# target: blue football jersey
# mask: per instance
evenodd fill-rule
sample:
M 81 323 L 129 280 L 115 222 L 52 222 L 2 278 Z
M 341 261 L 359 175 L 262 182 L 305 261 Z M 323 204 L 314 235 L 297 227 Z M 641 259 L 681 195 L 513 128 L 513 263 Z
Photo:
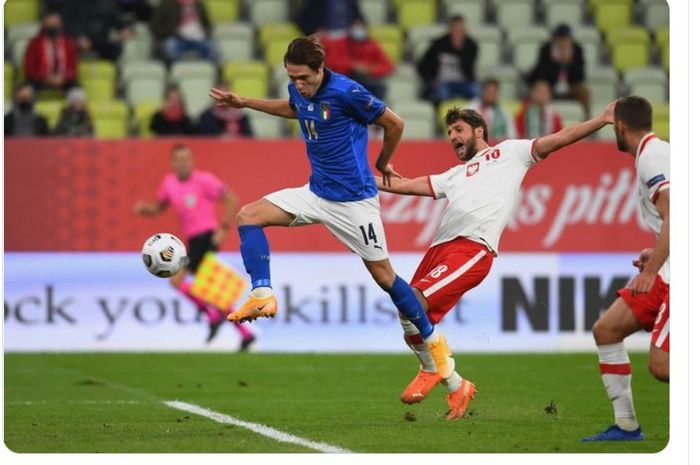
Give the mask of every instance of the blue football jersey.
M 310 100 L 300 95 L 292 83 L 288 84 L 289 104 L 296 113 L 306 145 L 307 153 L 311 166 L 310 190 L 322 198 L 333 201 L 358 201 L 378 195 L 373 173 L 369 167 L 367 155 L 368 126 L 384 113 L 386 105 L 358 83 L 343 75 L 333 72 L 326 68 L 323 82 L 315 95 Z

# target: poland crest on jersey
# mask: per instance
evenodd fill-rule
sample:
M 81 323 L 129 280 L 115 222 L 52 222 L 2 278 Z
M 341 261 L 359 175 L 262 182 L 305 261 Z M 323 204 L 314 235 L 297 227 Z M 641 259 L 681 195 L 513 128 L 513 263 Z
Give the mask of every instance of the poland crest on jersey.
M 467 170 L 466 174 L 468 178 L 469 177 L 475 174 L 479 171 L 479 162 L 478 162 L 467 165 Z

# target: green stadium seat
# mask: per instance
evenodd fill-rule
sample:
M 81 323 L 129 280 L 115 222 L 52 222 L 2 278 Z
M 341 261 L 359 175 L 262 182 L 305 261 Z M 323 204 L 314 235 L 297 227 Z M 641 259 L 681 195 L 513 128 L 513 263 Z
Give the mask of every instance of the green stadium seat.
M 448 33 L 445 25 L 441 24 L 431 24 L 433 25 L 422 26 L 418 26 L 408 31 L 407 36 L 407 46 L 410 51 L 414 61 L 419 61 L 433 40 Z
M 141 61 L 151 59 L 152 43 L 150 39 L 145 39 L 132 37 L 124 43 L 124 45 L 120 59 L 121 62 L 130 61 Z
M 590 100 L 593 107 L 602 106 L 601 110 L 608 103 L 618 97 L 618 92 L 617 88 L 618 80 L 617 74 L 611 67 L 598 67 L 588 71 L 586 80 L 589 88 Z
M 133 79 L 138 78 L 147 78 L 159 80 L 163 82 L 165 81 L 167 72 L 164 63 L 158 60 L 135 61 L 125 61 L 120 63 L 120 73 L 122 83 L 127 84 Z
M 16 39 L 12 45 L 12 62 L 19 68 L 23 68 L 24 59 L 27 47 L 29 43 L 29 39 Z
M 265 60 L 268 66 L 273 67 L 284 63 L 284 56 L 288 48 L 289 42 L 288 40 L 272 40 L 266 47 L 264 51 Z
M 258 79 L 250 77 L 240 77 L 232 80 L 230 84 L 232 91 L 242 96 L 256 98 L 266 98 L 268 95 L 267 83 Z
M 278 139 L 283 137 L 283 128 L 284 120 L 254 111 L 243 110 L 248 114 L 252 128 L 253 133 L 256 139 Z M 291 121 L 297 126 L 296 121 Z
M 605 2 L 601 2 L 595 9 L 594 17 L 596 26 L 604 33 L 606 33 L 614 29 L 628 26 L 631 22 L 631 4 L 624 1 L 616 0 L 614 2 L 606 0 Z
M 133 23 L 131 27 L 134 38 L 141 40 L 152 40 L 152 35 L 150 27 L 148 23 L 142 22 L 138 22 Z
M 436 0 L 407 0 L 400 3 L 397 8 L 397 22 L 405 32 L 415 27 L 433 24 L 435 21 L 437 13 Z
M 501 101 L 501 105 L 507 113 L 513 117 L 517 115 L 520 110 L 522 106 L 522 101 L 514 99 L 504 99 Z
M 253 28 L 250 24 L 242 22 L 233 22 L 229 23 L 218 23 L 213 25 L 213 38 L 217 39 L 230 38 L 234 38 L 247 39 L 252 43 L 254 36 L 254 32 Z
M 574 39 L 579 42 L 583 50 L 584 56 L 584 61 L 587 72 L 588 71 L 599 66 L 600 64 L 601 35 L 597 28 L 590 26 L 579 25 L 572 28 Z
M 500 99 L 503 100 L 517 99 L 520 93 L 521 78 L 518 70 L 514 67 L 506 65 L 489 68 L 485 68 L 479 71 L 479 79 L 482 83 L 485 78 L 495 78 L 499 80 L 500 84 Z
M 13 99 L 14 87 L 14 68 L 11 62 L 5 61 L 4 66 L 4 97 L 5 101 Z
M 534 14 L 535 8 L 533 0 L 495 0 L 495 6 L 497 19 L 497 23 L 501 28 L 505 29 L 526 27 L 534 23 Z
M 236 61 L 244 61 L 251 60 L 253 56 L 252 44 L 249 40 L 240 38 L 219 38 L 214 40 L 219 54 L 219 58 L 221 62 Z
M 661 62 L 664 69 L 667 73 L 670 72 L 670 49 L 671 48 L 667 47 L 661 50 Z
M 178 84 L 184 100 L 186 113 L 194 120 L 198 119 L 202 112 L 212 104 L 212 99 L 208 96 L 209 90 L 214 85 L 214 81 L 206 77 L 183 77 Z
M 513 50 L 513 65 L 521 72 L 529 72 L 536 64 L 540 48 L 550 37 L 550 33 L 543 27 L 535 26 L 513 29 L 508 31 L 508 38 Z
M 288 2 L 285 0 L 256 0 L 248 5 L 249 9 L 249 16 L 250 20 L 254 25 L 259 26 L 268 23 L 275 23 L 287 21 L 289 19 Z
M 204 0 L 205 5 L 209 19 L 212 24 L 231 22 L 238 20 L 240 8 L 239 1 L 237 0 Z
M 94 136 L 98 139 L 122 139 L 128 136 L 128 121 L 119 119 L 98 117 L 93 117 Z
M 36 22 L 39 20 L 39 0 L 8 0 L 4 2 L 4 23 L 5 27 L 15 25 Z
M 37 35 L 40 29 L 40 23 L 36 22 L 29 23 L 15 24 L 10 26 L 6 28 L 7 32 L 7 43 L 12 43 L 17 40 L 22 40 L 20 39 L 28 40 L 32 38 Z
M 403 35 L 401 31 L 397 26 L 388 24 L 386 25 L 370 25 L 368 28 L 369 35 L 380 44 L 383 50 L 392 61 L 395 64 L 402 62 L 404 45 L 403 40 Z
M 107 79 L 98 77 L 92 77 L 88 78 L 81 78 L 80 81 L 81 87 L 85 90 L 88 101 L 93 102 L 109 101 L 114 99 L 115 91 L 115 81 L 111 79 Z
M 644 19 L 644 25 L 650 30 L 655 31 L 669 26 L 669 6 L 665 0 L 657 0 L 653 1 L 647 1 L 645 6 Z
M 141 137 L 153 137 L 153 133 L 150 128 L 150 124 L 153 116 L 160 108 L 163 103 L 159 100 L 152 101 L 144 101 L 137 103 L 134 107 L 134 113 L 133 120 L 137 133 Z
M 551 29 L 563 23 L 573 26 L 579 25 L 584 22 L 584 2 L 581 0 L 544 0 L 543 3 L 545 13 L 546 23 Z
M 368 25 L 369 24 L 383 24 L 387 22 L 388 15 L 387 0 L 360 0 L 360 10 Z
M 213 83 L 216 78 L 217 71 L 215 66 L 212 62 L 205 60 L 193 60 L 189 61 L 180 61 L 176 62 L 171 66 L 169 79 L 177 84 L 184 79 L 194 78 L 206 80 Z
M 631 69 L 645 67 L 649 64 L 649 46 L 642 43 L 617 43 L 612 50 L 612 59 L 613 67 L 619 72 L 623 72 Z
M 435 139 L 435 127 L 434 120 L 424 117 L 408 116 L 403 118 L 404 122 L 404 132 L 403 130 L 402 140 L 416 140 Z
M 238 77 L 252 77 L 267 82 L 268 78 L 268 71 L 266 66 L 263 62 L 257 61 L 243 61 L 229 62 L 224 65 L 223 70 L 223 78 L 229 82 Z
M 467 25 L 475 25 L 480 24 L 485 21 L 486 3 L 482 0 L 445 0 L 445 11 L 448 18 L 455 15 L 459 15 L 463 17 Z
M 491 68 L 501 65 L 502 61 L 501 57 L 502 53 L 502 41 L 500 29 L 493 26 L 480 25 L 468 27 L 468 34 L 479 44 L 479 51 L 476 64 L 477 74 L 483 69 Z
M 631 7 L 635 0 L 588 0 L 589 10 L 593 13 L 595 13 L 596 9 L 601 5 L 613 3 L 617 3 L 624 4 Z
M 462 109 L 463 108 L 468 108 L 470 101 L 466 99 L 456 98 L 454 99 L 446 100 L 439 103 L 437 109 L 437 114 L 434 116 L 437 118 L 438 126 L 441 132 L 444 132 L 446 129 L 445 121 L 445 117 L 448 111 L 454 107 Z
M 666 73 L 661 68 L 655 67 L 632 69 L 627 71 L 624 75 L 624 82 L 628 89 L 629 94 L 644 96 L 651 103 L 668 102 L 668 78 Z
M 288 22 L 282 22 L 278 23 L 270 23 L 259 26 L 258 41 L 262 49 L 266 49 L 267 45 L 274 41 L 285 41 L 287 44 L 294 39 L 303 35 L 299 29 L 294 23 Z
M 47 123 L 50 130 L 53 130 L 56 126 L 61 114 L 62 109 L 65 104 L 62 100 L 50 100 L 48 101 L 37 101 L 34 106 L 36 113 L 43 116 L 47 119 Z
M 580 102 L 573 100 L 554 100 L 552 103 L 554 108 L 561 116 L 564 126 L 568 126 L 585 120 L 585 112 Z
M 611 48 L 620 43 L 639 43 L 649 45 L 650 41 L 649 33 L 645 28 L 637 26 L 626 27 L 613 29 L 608 32 L 606 37 L 608 45 Z
M 165 80 L 157 77 L 135 77 L 130 79 L 126 85 L 126 99 L 129 104 L 133 106 L 140 102 L 158 100 L 162 100 L 165 92 Z
M 78 76 L 79 80 L 90 78 L 98 78 L 109 79 L 113 81 L 116 80 L 116 76 L 117 72 L 116 67 L 113 62 L 106 60 L 81 60 L 78 65 Z
M 668 141 L 670 141 L 670 108 L 668 104 L 661 104 L 653 106 L 652 128 L 656 135 L 661 139 Z
M 660 49 L 666 47 L 667 49 L 670 42 L 670 30 L 668 26 L 657 29 L 655 36 L 655 40 L 656 44 Z
M 399 102 L 417 100 L 419 93 L 419 81 L 417 78 L 413 77 L 406 78 L 405 76 L 397 75 L 393 75 L 385 81 L 387 90 L 385 100 L 392 105 Z

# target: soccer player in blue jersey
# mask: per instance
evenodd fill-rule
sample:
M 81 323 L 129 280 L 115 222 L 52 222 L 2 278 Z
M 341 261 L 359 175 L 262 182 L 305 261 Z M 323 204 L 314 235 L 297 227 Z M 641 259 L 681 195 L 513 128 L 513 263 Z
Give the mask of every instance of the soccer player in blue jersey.
M 368 270 L 379 286 L 389 294 L 402 316 L 414 322 L 425 340 L 439 370 L 449 375 L 449 350 L 444 337 L 435 331 L 410 286 L 395 273 L 389 259 L 379 205 L 377 187 L 367 159 L 368 124 L 377 124 L 384 129 L 383 147 L 375 165 L 387 185 L 393 177 L 400 177 L 389 162 L 402 135 L 404 124 L 401 118 L 361 85 L 347 77 L 324 68 L 324 49 L 314 38 L 302 37 L 291 41 L 283 60 L 290 80 L 288 87 L 289 99 L 258 99 L 242 97 L 234 93 L 211 88 L 210 95 L 217 105 L 253 109 L 284 118 L 298 118 L 311 166 L 311 176 L 308 184 L 275 192 L 242 207 L 237 216 L 238 229 L 241 241 L 241 253 L 246 270 L 251 276 L 253 289 L 246 303 L 227 318 L 234 321 L 250 321 L 262 316 L 271 317 L 277 313 L 277 303 L 272 291 L 270 275 L 270 250 L 263 228 L 269 226 L 298 226 L 321 223 L 337 238 L 354 252 L 361 256 Z

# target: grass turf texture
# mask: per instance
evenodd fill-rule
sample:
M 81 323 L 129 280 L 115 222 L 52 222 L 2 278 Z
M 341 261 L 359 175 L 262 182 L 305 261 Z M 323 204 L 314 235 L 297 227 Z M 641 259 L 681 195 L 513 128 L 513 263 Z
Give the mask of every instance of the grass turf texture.
M 479 392 L 469 408 L 469 415 L 460 421 L 446 422 L 443 417 L 447 410 L 444 387 L 439 385 L 423 403 L 407 406 L 399 402 L 400 393 L 417 371 L 413 355 L 230 354 L 5 354 L 5 444 L 15 452 L 312 452 L 305 447 L 277 442 L 247 430 L 167 407 L 163 400 L 181 400 L 247 421 L 260 423 L 306 439 L 330 444 L 357 452 L 658 452 L 668 443 L 669 419 L 668 386 L 653 379 L 646 369 L 646 354 L 632 354 L 634 400 L 647 440 L 637 443 L 579 443 L 580 439 L 608 427 L 613 414 L 599 376 L 596 354 L 535 355 L 531 354 L 456 354 L 459 371 L 475 383 Z M 545 412 L 553 400 L 557 413 Z

